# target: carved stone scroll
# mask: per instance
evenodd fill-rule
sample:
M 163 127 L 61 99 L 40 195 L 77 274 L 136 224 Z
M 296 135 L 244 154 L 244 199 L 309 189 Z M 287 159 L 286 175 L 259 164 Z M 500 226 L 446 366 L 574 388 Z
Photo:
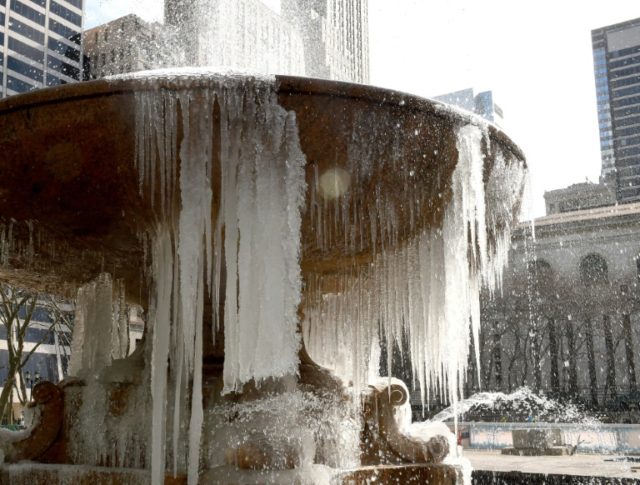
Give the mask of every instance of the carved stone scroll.
M 12 463 L 24 460 L 35 460 L 45 453 L 55 441 L 60 431 L 62 425 L 64 406 L 63 391 L 57 386 L 49 382 L 41 382 L 34 387 L 32 391 L 33 402 L 29 404 L 39 415 L 35 425 L 25 433 L 26 437 L 9 443 L 5 447 L 5 461 Z

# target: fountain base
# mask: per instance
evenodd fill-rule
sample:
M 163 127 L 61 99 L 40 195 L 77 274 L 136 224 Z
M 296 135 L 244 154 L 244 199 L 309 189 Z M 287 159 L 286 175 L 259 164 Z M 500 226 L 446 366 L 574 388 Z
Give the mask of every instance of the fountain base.
M 378 484 L 410 484 L 451 485 L 462 483 L 460 470 L 451 465 L 404 465 L 365 467 L 342 472 L 338 472 L 322 467 L 315 467 L 311 470 L 295 470 L 264 472 L 260 471 L 238 471 L 235 467 L 227 466 L 206 471 L 200 475 L 200 483 L 212 485 L 261 485 L 266 483 L 276 485 L 289 485 L 293 483 L 313 484 L 318 482 L 309 479 L 309 471 L 316 477 L 321 476 L 328 483 L 336 485 L 362 485 L 374 482 Z M 116 469 L 105 467 L 90 467 L 78 465 L 51 465 L 30 463 L 6 465 L 0 466 L 0 485 L 55 485 L 69 483 L 76 485 L 109 485 L 125 483 L 132 485 L 148 485 L 150 478 L 150 472 L 146 470 L 126 469 Z M 181 485 L 187 483 L 186 476 L 173 477 L 169 474 L 165 479 L 164 485 Z

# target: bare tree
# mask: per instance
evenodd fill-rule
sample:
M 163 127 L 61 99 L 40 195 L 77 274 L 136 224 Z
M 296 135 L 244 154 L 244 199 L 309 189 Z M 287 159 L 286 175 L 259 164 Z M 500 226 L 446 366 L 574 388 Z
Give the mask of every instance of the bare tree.
M 60 301 L 54 298 L 20 289 L 4 284 L 0 284 L 0 324 L 4 327 L 6 338 L 8 356 L 6 366 L 7 377 L 0 394 L 0 417 L 11 422 L 13 418 L 12 405 L 14 395 L 23 406 L 28 400 L 27 386 L 22 374 L 23 369 L 31 357 L 38 349 L 44 343 L 55 333 L 59 335 L 63 349 L 69 348 L 66 340 L 70 338 L 70 330 L 72 326 L 72 315 L 67 311 L 63 311 Z M 27 331 L 33 322 L 36 308 L 43 308 L 50 317 L 50 322 L 47 326 L 45 331 L 37 341 L 30 341 L 30 346 L 24 346 L 27 342 Z

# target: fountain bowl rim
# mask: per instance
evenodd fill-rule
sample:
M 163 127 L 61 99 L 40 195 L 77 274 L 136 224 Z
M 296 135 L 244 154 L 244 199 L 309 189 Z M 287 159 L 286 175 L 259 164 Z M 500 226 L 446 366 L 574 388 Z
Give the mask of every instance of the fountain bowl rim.
M 499 127 L 475 114 L 435 100 L 400 91 L 369 85 L 339 81 L 288 75 L 275 75 L 275 83 L 276 95 L 304 95 L 325 96 L 358 100 L 368 102 L 380 106 L 395 107 L 407 112 L 418 112 L 440 118 L 452 124 L 472 124 L 487 130 L 490 137 L 495 139 L 526 165 L 526 158 L 521 148 Z M 146 76 L 134 75 L 125 75 L 109 79 L 100 79 L 67 84 L 40 89 L 7 97 L 0 100 L 0 116 L 15 111 L 74 100 L 165 89 L 171 90 L 211 88 L 223 75 L 230 79 L 259 80 L 267 82 L 264 77 L 249 74 L 229 73 L 196 73 L 191 76 L 180 74 L 174 75 L 164 74 L 162 70 L 155 75 L 153 71 L 146 71 Z

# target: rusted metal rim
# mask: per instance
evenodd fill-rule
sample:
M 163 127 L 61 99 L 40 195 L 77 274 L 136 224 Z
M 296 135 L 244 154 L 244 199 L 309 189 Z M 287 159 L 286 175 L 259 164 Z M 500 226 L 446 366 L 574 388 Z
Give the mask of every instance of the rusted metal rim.
M 517 158 L 525 162 L 524 152 L 502 130 L 474 114 L 451 108 L 441 102 L 398 91 L 368 85 L 294 76 L 276 75 L 276 89 L 279 95 L 310 94 L 335 98 L 356 99 L 370 102 L 379 106 L 396 106 L 407 112 L 413 111 L 443 119 L 456 124 L 464 123 L 487 127 L 490 135 Z M 208 75 L 196 73 L 191 77 L 181 73 L 172 78 L 169 74 L 158 76 L 105 79 L 69 84 L 43 89 L 8 97 L 0 101 L 0 115 L 13 111 L 49 104 L 55 104 L 74 99 L 93 98 L 161 89 L 185 89 L 185 80 L 189 82 L 188 87 L 194 89 L 209 87 L 216 78 L 215 72 Z M 253 78 L 248 74 L 246 78 Z M 237 74 L 233 76 L 239 78 Z

